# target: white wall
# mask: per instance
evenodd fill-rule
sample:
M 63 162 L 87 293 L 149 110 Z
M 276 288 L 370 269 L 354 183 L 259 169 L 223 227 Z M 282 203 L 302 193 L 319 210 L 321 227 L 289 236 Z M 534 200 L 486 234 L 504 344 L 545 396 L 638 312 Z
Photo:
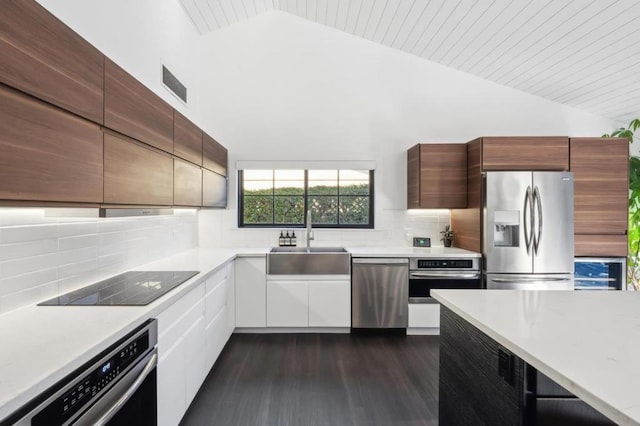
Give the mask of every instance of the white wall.
M 437 231 L 449 220 L 441 214 L 406 214 L 406 149 L 419 142 L 465 142 L 482 135 L 550 135 L 597 136 L 616 127 L 612 121 L 483 80 L 395 50 L 280 12 L 272 12 L 203 36 L 205 82 L 202 93 L 206 112 L 205 121 L 215 128 L 220 141 L 230 148 L 230 209 L 225 212 L 201 212 L 201 245 L 235 245 L 275 243 L 278 231 L 237 230 L 235 160 L 372 160 L 376 161 L 376 231 L 319 231 L 320 244 L 407 244 L 406 234 L 425 235 L 441 245 Z

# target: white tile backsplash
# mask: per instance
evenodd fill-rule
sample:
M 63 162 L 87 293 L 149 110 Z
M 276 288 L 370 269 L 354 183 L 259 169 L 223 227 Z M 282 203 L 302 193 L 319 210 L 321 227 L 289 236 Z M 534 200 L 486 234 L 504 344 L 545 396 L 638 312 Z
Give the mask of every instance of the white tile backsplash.
M 450 212 L 446 210 L 383 210 L 376 212 L 375 229 L 314 229 L 315 239 L 311 244 L 317 246 L 411 246 L 413 237 L 430 237 L 432 246 L 442 246 L 439 233 L 450 221 Z M 237 210 L 233 209 L 201 211 L 199 215 L 200 247 L 255 247 L 274 246 L 278 244 L 278 239 L 281 228 L 259 229 L 237 227 Z M 302 228 L 295 228 L 298 246 L 305 246 L 305 235 L 306 231 Z
M 59 294 L 155 260 L 197 247 L 199 235 L 198 228 L 199 224 L 198 213 L 193 213 L 169 216 L 119 218 L 105 218 L 87 217 L 91 209 L 66 209 L 61 216 L 58 209 L 0 208 L 0 313 L 38 302 Z M 79 212 L 79 217 L 67 217 L 75 211 Z

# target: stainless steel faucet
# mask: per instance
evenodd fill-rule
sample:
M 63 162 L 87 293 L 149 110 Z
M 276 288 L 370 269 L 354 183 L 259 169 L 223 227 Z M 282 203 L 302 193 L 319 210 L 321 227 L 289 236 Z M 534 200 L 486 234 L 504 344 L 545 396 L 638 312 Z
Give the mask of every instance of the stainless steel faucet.
M 306 248 L 309 249 L 310 247 L 310 240 L 314 240 L 313 232 L 312 230 L 312 226 L 311 211 L 309 210 L 307 211 L 306 224 Z

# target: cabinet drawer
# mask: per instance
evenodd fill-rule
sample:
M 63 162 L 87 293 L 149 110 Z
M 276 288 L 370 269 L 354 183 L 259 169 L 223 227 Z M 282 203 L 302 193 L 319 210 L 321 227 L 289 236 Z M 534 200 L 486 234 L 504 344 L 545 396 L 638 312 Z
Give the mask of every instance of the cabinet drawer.
M 227 283 L 225 275 L 222 276 L 214 277 L 207 280 L 205 286 L 206 290 L 205 301 L 205 316 L 207 327 L 220 312 L 227 303 Z
M 205 288 L 204 283 L 203 282 L 157 316 L 158 324 L 158 349 L 160 356 L 183 338 L 189 328 L 195 323 L 204 315 L 204 295 Z

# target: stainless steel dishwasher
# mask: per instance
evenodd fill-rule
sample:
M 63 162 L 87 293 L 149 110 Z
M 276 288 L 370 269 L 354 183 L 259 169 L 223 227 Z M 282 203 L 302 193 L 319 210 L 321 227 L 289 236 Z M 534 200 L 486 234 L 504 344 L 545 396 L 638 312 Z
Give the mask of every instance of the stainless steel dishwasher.
M 406 328 L 408 324 L 408 270 L 409 262 L 407 258 L 352 258 L 352 328 Z

